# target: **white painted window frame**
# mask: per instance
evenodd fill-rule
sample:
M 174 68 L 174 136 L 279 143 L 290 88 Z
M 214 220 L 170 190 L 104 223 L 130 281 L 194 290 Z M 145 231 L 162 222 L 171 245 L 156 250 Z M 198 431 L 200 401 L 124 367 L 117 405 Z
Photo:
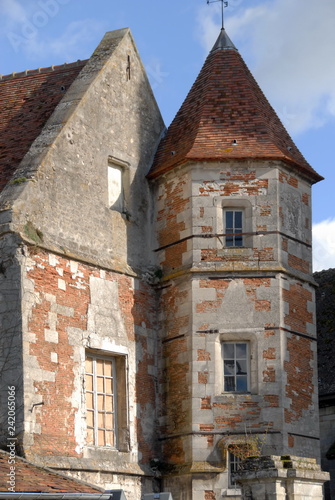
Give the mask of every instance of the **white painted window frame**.
M 130 182 L 129 178 L 130 176 L 129 167 L 130 167 L 129 163 L 113 156 L 109 156 L 108 159 L 107 180 L 108 198 L 108 205 L 111 210 L 121 213 L 127 213 L 127 200 L 129 197 L 129 188 Z M 120 191 L 119 200 L 111 200 L 110 193 L 111 174 L 112 170 L 120 172 L 121 176 L 121 187 Z
M 222 393 L 227 394 L 240 394 L 249 393 L 251 384 L 250 379 L 250 368 L 251 364 L 250 359 L 250 345 L 249 341 L 243 339 L 239 340 L 221 340 L 221 352 L 222 374 Z M 224 361 L 224 344 L 245 344 L 247 353 L 246 352 L 247 366 L 247 391 L 225 391 L 225 384 Z M 236 374 L 235 376 L 235 383 L 236 381 Z M 236 358 L 233 359 L 236 361 Z

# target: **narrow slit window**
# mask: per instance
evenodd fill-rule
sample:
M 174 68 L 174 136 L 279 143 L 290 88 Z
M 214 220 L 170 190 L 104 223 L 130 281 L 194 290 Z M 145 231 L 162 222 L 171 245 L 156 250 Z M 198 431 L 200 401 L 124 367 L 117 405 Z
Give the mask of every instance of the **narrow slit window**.
M 229 449 L 234 447 L 229 447 L 228 450 L 228 462 L 229 466 L 228 471 L 229 480 L 228 478 L 229 486 L 229 487 L 234 488 L 238 487 L 235 477 L 236 473 L 240 470 L 241 458 L 235 454 Z
M 117 211 L 122 212 L 124 208 L 124 178 L 123 167 L 116 165 L 108 165 L 108 199 L 110 208 Z

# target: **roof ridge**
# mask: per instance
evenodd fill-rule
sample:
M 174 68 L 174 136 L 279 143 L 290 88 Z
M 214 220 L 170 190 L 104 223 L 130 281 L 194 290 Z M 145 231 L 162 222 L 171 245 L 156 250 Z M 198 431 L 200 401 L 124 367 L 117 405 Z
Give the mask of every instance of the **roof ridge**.
M 0 74 L 0 82 L 23 77 L 28 76 L 32 76 L 38 74 L 51 72 L 64 69 L 70 69 L 74 67 L 78 66 L 88 61 L 88 59 L 83 60 L 78 60 L 71 63 L 64 63 L 60 65 L 52 65 L 48 67 L 39 68 L 31 70 L 27 70 L 20 72 L 14 72 L 10 74 L 4 75 Z

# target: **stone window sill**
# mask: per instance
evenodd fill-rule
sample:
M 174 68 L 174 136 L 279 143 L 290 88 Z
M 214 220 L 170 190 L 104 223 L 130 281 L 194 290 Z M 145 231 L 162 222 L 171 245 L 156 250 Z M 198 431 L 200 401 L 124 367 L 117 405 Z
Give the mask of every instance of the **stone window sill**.
M 241 497 L 241 489 L 239 488 L 227 488 L 229 489 L 222 490 L 221 495 L 223 498 L 234 497 Z

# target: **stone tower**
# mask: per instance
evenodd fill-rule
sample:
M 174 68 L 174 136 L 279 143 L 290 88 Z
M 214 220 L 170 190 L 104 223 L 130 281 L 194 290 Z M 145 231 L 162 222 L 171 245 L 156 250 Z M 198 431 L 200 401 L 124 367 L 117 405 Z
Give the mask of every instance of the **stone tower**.
M 155 189 L 157 246 L 155 250 L 163 270 L 163 283 L 161 291 L 162 411 L 160 416 L 163 460 L 167 465 L 164 486 L 178 499 L 218 498 L 236 494 L 233 476 L 239 457 L 237 450 L 251 449 L 253 453 L 280 455 L 285 454 L 318 458 L 319 443 L 317 409 L 316 340 L 314 305 L 314 284 L 311 273 L 311 186 L 321 178 L 304 159 L 263 94 L 223 28 L 192 88 L 159 146 L 149 177 Z

